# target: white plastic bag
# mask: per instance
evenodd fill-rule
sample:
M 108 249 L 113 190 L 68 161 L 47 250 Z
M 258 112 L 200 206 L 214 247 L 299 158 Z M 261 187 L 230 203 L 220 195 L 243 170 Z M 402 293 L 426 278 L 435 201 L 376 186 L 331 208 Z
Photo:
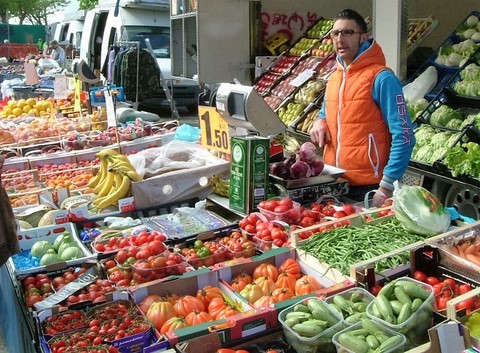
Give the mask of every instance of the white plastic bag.
M 436 86 L 438 78 L 438 72 L 434 66 L 429 66 L 426 70 L 413 81 L 403 87 L 403 90 L 406 101 L 414 103 L 420 100 Z

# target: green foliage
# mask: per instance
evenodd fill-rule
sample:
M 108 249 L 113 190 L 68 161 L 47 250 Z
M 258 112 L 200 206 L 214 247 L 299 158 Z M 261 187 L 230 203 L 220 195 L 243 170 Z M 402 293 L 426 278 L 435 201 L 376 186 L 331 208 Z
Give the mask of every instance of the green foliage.
M 98 4 L 98 0 L 80 0 L 79 5 L 79 9 L 84 10 L 88 10 L 92 9 Z
M 15 17 L 19 19 L 20 25 L 27 21 L 32 24 L 41 25 L 47 25 L 47 17 L 54 14 L 64 7 L 69 4 L 69 0 L 31 0 L 27 1 L 21 0 L 0 0 L 0 12 L 4 4 L 11 17 Z

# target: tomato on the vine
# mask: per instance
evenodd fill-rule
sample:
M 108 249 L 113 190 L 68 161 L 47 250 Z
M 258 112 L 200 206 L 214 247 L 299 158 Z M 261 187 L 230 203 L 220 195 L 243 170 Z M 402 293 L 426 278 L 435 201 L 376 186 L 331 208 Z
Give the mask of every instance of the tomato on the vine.
M 437 277 L 431 276 L 429 276 L 425 278 L 425 282 L 428 284 L 432 285 L 432 286 L 436 284 L 439 284 L 440 282 L 440 281 Z
M 413 273 L 413 277 L 414 279 L 419 281 L 424 282 L 427 277 L 427 275 L 423 272 L 418 270 Z

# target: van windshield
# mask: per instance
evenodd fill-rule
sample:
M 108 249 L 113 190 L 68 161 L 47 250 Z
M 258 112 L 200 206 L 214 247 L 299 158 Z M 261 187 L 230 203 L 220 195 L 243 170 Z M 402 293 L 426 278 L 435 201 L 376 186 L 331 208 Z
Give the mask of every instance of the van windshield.
M 140 42 L 140 48 L 147 48 L 145 43 L 145 39 L 148 38 L 153 49 L 154 54 L 156 58 L 170 58 L 170 27 L 155 27 L 133 26 L 127 26 L 122 28 L 122 37 L 129 41 L 136 41 Z

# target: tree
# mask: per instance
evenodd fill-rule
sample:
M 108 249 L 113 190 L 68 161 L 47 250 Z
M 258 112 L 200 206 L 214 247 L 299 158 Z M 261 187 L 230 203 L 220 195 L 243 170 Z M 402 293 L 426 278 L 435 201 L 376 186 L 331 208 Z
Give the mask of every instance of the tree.
M 47 25 L 47 16 L 52 15 L 60 9 L 69 4 L 69 0 L 31 0 L 27 1 L 23 0 L 0 0 L 0 11 L 2 2 L 8 3 L 7 8 L 11 17 L 16 17 L 19 19 L 19 23 L 22 24 L 27 20 L 32 24 L 41 25 Z
M 98 3 L 98 0 L 80 0 L 79 5 L 79 9 L 82 10 L 90 10 L 94 8 Z

